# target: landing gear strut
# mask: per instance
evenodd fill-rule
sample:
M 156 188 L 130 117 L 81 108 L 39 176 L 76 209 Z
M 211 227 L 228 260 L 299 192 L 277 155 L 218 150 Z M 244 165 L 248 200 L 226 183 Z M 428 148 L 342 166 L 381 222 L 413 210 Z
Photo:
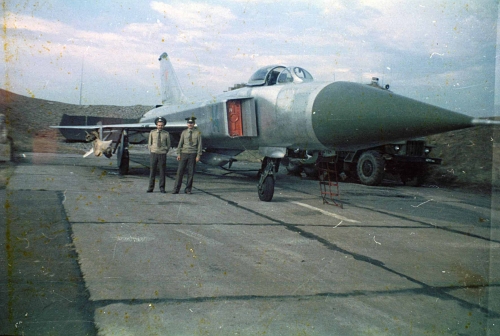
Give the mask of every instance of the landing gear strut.
M 119 175 L 124 175 L 128 174 L 129 168 L 129 152 L 128 148 L 129 144 L 128 139 L 128 135 L 126 130 L 123 130 L 122 134 L 121 135 L 121 140 L 117 150 L 118 150 L 117 157 L 117 162 L 119 170 Z
M 262 163 L 261 171 L 259 171 L 260 177 L 258 185 L 258 191 L 259 199 L 262 201 L 268 202 L 272 200 L 274 193 L 275 178 L 275 174 L 279 168 L 280 159 L 276 159 L 265 157 Z

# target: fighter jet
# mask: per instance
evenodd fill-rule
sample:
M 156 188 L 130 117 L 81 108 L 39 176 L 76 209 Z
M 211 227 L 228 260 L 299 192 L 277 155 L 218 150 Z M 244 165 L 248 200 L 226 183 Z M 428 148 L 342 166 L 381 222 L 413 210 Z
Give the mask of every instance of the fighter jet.
M 261 201 L 272 201 L 276 177 L 280 164 L 295 160 L 314 162 L 334 160 L 338 152 L 370 148 L 389 143 L 480 125 L 495 124 L 494 121 L 478 119 L 396 94 L 388 89 L 347 81 L 323 82 L 316 81 L 306 69 L 298 66 L 272 65 L 261 68 L 254 73 L 244 87 L 223 93 L 210 100 L 194 102 L 187 98 L 182 91 L 167 52 L 159 56 L 162 86 L 162 105 L 145 113 L 137 123 L 107 125 L 53 126 L 57 128 L 76 128 L 94 131 L 96 141 L 101 141 L 93 147 L 96 155 L 116 153 L 120 174 L 127 174 L 129 166 L 129 137 L 137 133 L 148 132 L 155 127 L 154 118 L 161 116 L 167 119 L 165 129 L 169 131 L 175 143 L 185 126 L 185 119 L 196 115 L 196 127 L 202 132 L 204 152 L 201 158 L 202 163 L 220 166 L 232 163 L 237 155 L 245 150 L 257 150 L 263 158 L 258 185 L 258 196 Z M 95 148 L 103 144 L 107 146 L 110 142 L 114 148 Z

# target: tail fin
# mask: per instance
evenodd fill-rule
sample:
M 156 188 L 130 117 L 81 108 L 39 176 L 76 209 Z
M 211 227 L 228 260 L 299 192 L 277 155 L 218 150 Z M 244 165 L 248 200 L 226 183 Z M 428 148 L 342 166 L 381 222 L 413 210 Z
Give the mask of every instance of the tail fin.
M 167 53 L 165 51 L 159 58 L 160 63 L 161 77 L 162 105 L 176 104 L 186 102 L 186 98 L 182 90 Z

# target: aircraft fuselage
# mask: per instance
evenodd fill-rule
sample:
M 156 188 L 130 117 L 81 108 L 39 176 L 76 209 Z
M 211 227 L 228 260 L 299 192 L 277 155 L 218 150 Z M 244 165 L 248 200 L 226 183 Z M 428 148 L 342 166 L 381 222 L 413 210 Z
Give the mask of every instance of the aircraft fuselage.
M 209 148 L 241 150 L 272 147 L 285 148 L 298 148 L 310 150 L 353 150 L 381 145 L 386 143 L 473 126 L 471 117 L 401 96 L 386 90 L 382 90 L 366 85 L 348 82 L 310 82 L 297 84 L 293 83 L 269 86 L 247 87 L 227 92 L 209 101 L 165 106 L 157 108 L 145 114 L 140 122 L 151 122 L 158 116 L 165 116 L 169 122 L 180 122 L 193 115 L 197 117 L 197 126 L 203 133 L 204 147 Z M 239 110 L 236 114 L 231 110 Z M 234 126 L 238 122 L 239 128 Z
M 167 53 L 160 55 L 163 105 L 146 113 L 138 123 L 99 125 L 63 126 L 59 128 L 72 128 L 96 131 L 101 139 L 116 136 L 112 141 L 118 143 L 116 147 L 119 170 L 122 175 L 128 172 L 129 154 L 128 150 L 129 138 L 137 133 L 146 133 L 155 128 L 154 121 L 159 116 L 167 119 L 166 129 L 171 133 L 174 147 L 186 125 L 186 119 L 196 117 L 197 128 L 202 132 L 204 152 L 200 159 L 205 163 L 221 166 L 234 161 L 234 156 L 245 150 L 258 149 L 263 160 L 259 173 L 258 194 L 261 201 L 270 201 L 273 197 L 275 176 L 283 158 L 287 156 L 302 160 L 304 164 L 321 164 L 338 156 L 336 151 L 354 152 L 400 141 L 494 122 L 474 119 L 468 116 L 401 96 L 379 86 L 378 79 L 370 85 L 347 82 L 316 82 L 307 70 L 296 66 L 271 65 L 258 69 L 250 78 L 245 87 L 226 92 L 210 100 L 195 102 L 189 100 L 184 96 Z M 358 175 L 362 173 L 374 183 L 379 180 L 383 169 L 381 153 L 375 150 L 370 150 L 360 156 Z

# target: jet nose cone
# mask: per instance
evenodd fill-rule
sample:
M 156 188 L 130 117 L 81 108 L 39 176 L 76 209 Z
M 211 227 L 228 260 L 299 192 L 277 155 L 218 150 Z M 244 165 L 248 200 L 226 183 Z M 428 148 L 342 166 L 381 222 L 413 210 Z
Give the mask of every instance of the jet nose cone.
M 374 146 L 394 141 L 429 135 L 473 126 L 471 117 L 398 95 L 388 91 L 362 84 L 347 82 L 337 82 L 326 85 L 316 96 L 313 104 L 312 115 L 312 123 L 313 129 L 319 141 L 327 147 L 339 149 L 360 148 L 364 146 Z

